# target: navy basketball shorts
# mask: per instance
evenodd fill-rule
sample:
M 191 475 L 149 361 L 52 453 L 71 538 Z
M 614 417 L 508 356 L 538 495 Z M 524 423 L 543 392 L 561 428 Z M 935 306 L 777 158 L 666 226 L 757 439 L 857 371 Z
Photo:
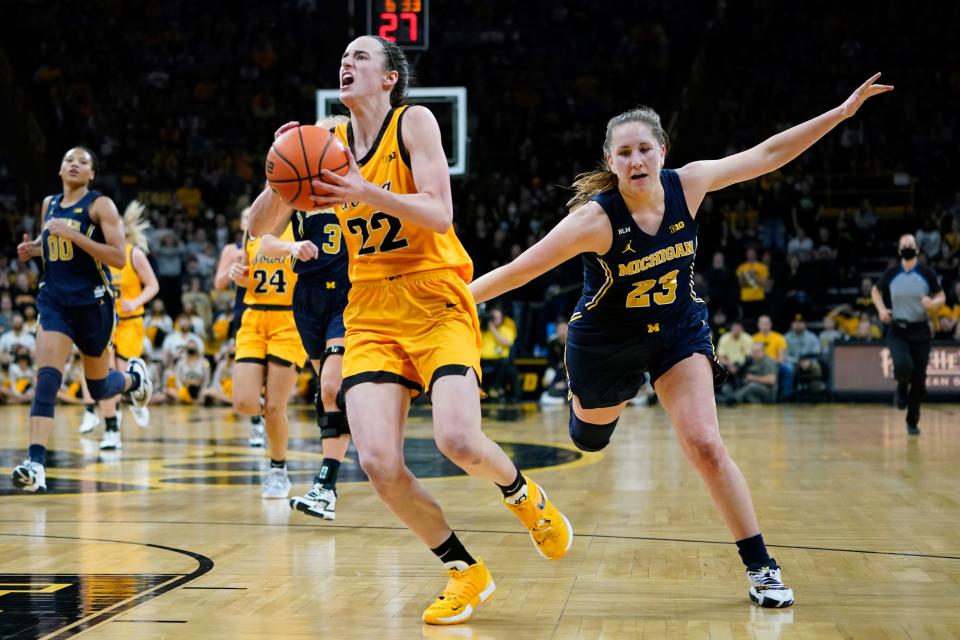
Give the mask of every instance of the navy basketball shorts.
M 336 338 L 343 338 L 345 334 L 343 315 L 347 302 L 350 285 L 347 281 L 321 281 L 299 280 L 295 286 L 292 303 L 294 319 L 304 347 L 310 360 L 322 360 L 327 341 Z
M 62 333 L 70 337 L 82 354 L 92 357 L 99 357 L 104 353 L 111 341 L 115 324 L 115 306 L 112 296 L 104 295 L 97 303 L 84 305 L 66 305 L 51 297 L 40 294 L 37 301 L 39 325 L 46 331 Z
M 569 387 L 573 395 L 577 396 L 583 408 L 590 409 L 616 406 L 635 397 L 645 382 L 648 372 L 652 384 L 672 367 L 693 354 L 701 353 L 715 363 L 713 344 L 707 318 L 707 309 L 705 304 L 694 304 L 689 311 L 680 318 L 650 326 L 646 325 L 613 326 L 603 325 L 595 319 L 583 316 L 570 323 L 565 356 Z

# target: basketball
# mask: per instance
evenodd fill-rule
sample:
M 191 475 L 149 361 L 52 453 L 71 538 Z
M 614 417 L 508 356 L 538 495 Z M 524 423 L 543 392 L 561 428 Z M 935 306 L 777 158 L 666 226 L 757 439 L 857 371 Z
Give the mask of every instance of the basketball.
M 321 179 L 321 169 L 325 168 L 340 175 L 345 175 L 350 166 L 344 145 L 327 129 L 312 125 L 303 125 L 286 132 L 274 141 L 267 155 L 265 166 L 266 176 L 272 190 L 296 210 L 310 211 L 316 209 L 316 204 L 310 199 L 310 195 L 322 195 L 322 191 L 312 185 L 312 180 Z

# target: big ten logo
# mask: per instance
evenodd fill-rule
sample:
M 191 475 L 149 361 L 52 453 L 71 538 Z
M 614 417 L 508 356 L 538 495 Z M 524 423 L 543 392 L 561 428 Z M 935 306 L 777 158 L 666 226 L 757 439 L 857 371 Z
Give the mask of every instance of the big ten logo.
M 677 223 L 670 226 L 669 228 L 670 234 L 675 233 L 685 228 L 685 221 L 681 221 Z

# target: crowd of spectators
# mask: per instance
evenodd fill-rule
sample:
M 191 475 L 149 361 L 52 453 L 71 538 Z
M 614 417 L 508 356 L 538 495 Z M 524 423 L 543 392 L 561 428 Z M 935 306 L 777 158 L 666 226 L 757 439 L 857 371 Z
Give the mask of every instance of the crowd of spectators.
M 667 166 L 732 153 L 834 105 L 877 68 L 897 87 L 780 172 L 708 196 L 701 209 L 696 290 L 709 304 L 719 343 L 728 334 L 768 336 L 761 323 L 786 334 L 782 350 L 764 340 L 766 356 L 776 363 L 780 395 L 825 364 L 824 338 L 878 340 L 882 330 L 869 301 L 869 288 L 892 258 L 899 233 L 915 232 L 925 260 L 940 272 L 949 304 L 932 319 L 939 339 L 960 338 L 960 190 L 945 177 L 958 175 L 956 127 L 950 114 L 960 110 L 959 50 L 936 46 L 935 30 L 960 11 L 881 1 L 870 13 L 823 2 L 785 22 L 782 3 L 740 4 L 706 1 L 651 6 L 640 15 L 620 14 L 602 2 L 565 6 L 538 0 L 501 9 L 490 3 L 437 3 L 431 9 L 431 49 L 413 57 L 422 86 L 465 84 L 469 92 L 469 173 L 453 181 L 456 227 L 480 274 L 502 264 L 539 239 L 565 214 L 566 185 L 599 160 L 606 119 L 641 102 L 659 109 L 672 137 Z M 224 328 L 232 310 L 230 297 L 209 294 L 219 249 L 238 239 L 237 214 L 262 187 L 262 161 L 274 130 L 285 121 L 313 119 L 316 89 L 334 86 L 340 54 L 349 37 L 318 37 L 318 25 L 351 24 L 345 5 L 304 0 L 275 3 L 267 13 L 258 4 L 177 1 L 136 6 L 97 0 L 51 12 L 47 2 L 24 0 L 11 8 L 21 36 L 34 44 L 29 51 L 0 48 L 47 144 L 32 150 L 49 170 L 45 175 L 23 175 L 22 150 L 0 149 L 0 331 L 11 330 L 17 313 L 26 327 L 34 326 L 38 263 L 18 264 L 11 256 L 22 233 L 37 234 L 41 196 L 59 190 L 55 168 L 64 149 L 81 142 L 98 152 L 102 167 L 95 184 L 123 206 L 135 196 L 148 204 L 151 257 L 162 290 L 148 317 L 154 359 L 169 401 L 184 395 L 178 388 L 219 388 L 203 397 L 215 402 L 229 378 L 229 348 Z M 562 331 L 555 319 L 568 315 L 579 293 L 582 266 L 575 259 L 497 302 L 512 326 L 508 355 L 552 356 Z M 33 366 L 24 344 L 12 341 L 6 359 L 8 400 L 27 398 L 10 377 Z M 211 361 L 207 373 L 184 365 L 178 380 L 186 322 Z M 766 380 L 739 337 L 738 368 L 754 385 Z M 501 382 L 494 394 L 515 397 L 514 372 L 484 357 Z M 907 48 L 905 34 L 932 44 L 929 48 Z M 805 331 L 819 331 L 820 352 L 804 351 L 813 344 Z M 604 43 L 595 47 L 570 48 L 573 41 Z M 786 61 L 780 50 L 804 50 Z M 796 329 L 799 313 L 808 329 Z

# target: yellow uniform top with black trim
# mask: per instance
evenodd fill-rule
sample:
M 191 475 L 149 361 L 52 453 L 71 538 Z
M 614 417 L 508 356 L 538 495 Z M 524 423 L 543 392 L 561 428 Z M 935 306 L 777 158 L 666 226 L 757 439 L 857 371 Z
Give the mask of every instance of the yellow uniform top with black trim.
M 349 255 L 349 278 L 352 283 L 380 280 L 400 275 L 447 268 L 454 269 L 464 282 L 470 282 L 473 272 L 472 261 L 457 237 L 452 227 L 442 234 L 406 222 L 363 203 L 344 203 L 335 210 L 343 229 Z M 417 192 L 407 150 L 402 139 L 402 120 L 409 106 L 400 106 L 389 112 L 371 149 L 358 163 L 362 176 L 377 186 L 399 194 L 411 194 Z M 353 134 L 351 122 L 338 125 L 334 133 L 353 150 Z
M 297 274 L 293 271 L 292 259 L 289 255 L 281 258 L 272 258 L 262 255 L 259 251 L 260 238 L 247 240 L 245 249 L 249 266 L 249 283 L 244 298 L 244 303 L 250 307 L 261 308 L 292 308 L 293 290 L 297 280 Z M 288 224 L 279 238 L 290 243 L 294 240 L 292 224 Z
M 126 261 L 124 267 L 119 270 L 111 265 L 110 269 L 116 307 L 116 315 L 121 319 L 140 317 L 144 316 L 144 308 L 142 304 L 130 312 L 122 311 L 121 300 L 132 300 L 140 296 L 143 288 L 142 283 L 133 265 L 132 254 L 134 247 L 131 243 L 125 243 L 125 249 Z

